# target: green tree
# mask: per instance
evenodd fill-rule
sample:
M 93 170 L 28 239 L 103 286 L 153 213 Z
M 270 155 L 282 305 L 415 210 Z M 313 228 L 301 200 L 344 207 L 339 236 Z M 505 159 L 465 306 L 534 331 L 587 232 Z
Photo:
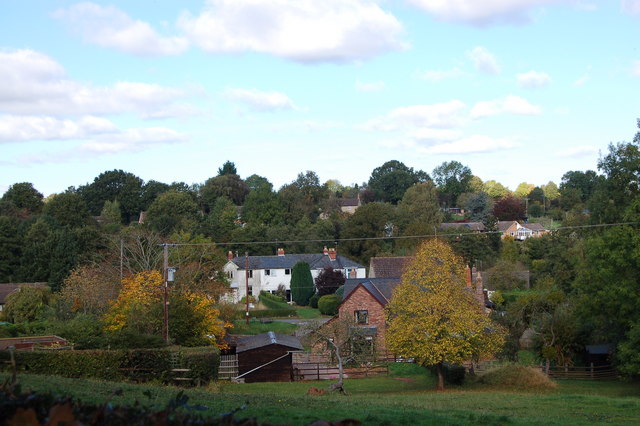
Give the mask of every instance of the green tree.
M 485 182 L 483 187 L 483 191 L 487 193 L 491 198 L 497 199 L 505 197 L 511 195 L 511 191 L 506 187 L 500 183 L 494 180 L 490 180 Z
M 24 182 L 22 183 L 18 183 L 11 185 L 1 198 L 2 201 L 11 203 L 15 208 L 25 211 L 29 215 L 37 214 L 42 210 L 43 204 L 43 195 L 35 189 L 32 183 Z
M 238 207 L 230 200 L 226 197 L 218 197 L 215 201 L 208 215 L 207 214 L 201 224 L 200 229 L 203 234 L 218 242 L 226 242 L 231 241 L 233 231 L 236 227 L 235 221 L 238 219 Z
M 149 227 L 163 235 L 168 235 L 176 231 L 185 231 L 193 229 L 197 221 L 198 207 L 188 194 L 174 191 L 168 191 L 161 195 L 152 203 L 147 212 L 147 216 L 145 222 L 148 223 Z
M 475 192 L 468 195 L 462 207 L 466 210 L 466 213 L 471 221 L 484 221 L 492 213 L 493 201 L 485 192 Z
M 284 223 L 285 215 L 285 207 L 279 195 L 270 189 L 270 185 L 265 184 L 250 192 L 246 198 L 242 210 L 242 216 L 245 221 L 252 223 L 257 223 L 267 225 L 276 225 Z
M 81 196 L 75 192 L 65 192 L 54 196 L 46 202 L 44 209 L 44 214 L 51 216 L 60 226 L 75 227 L 80 227 L 86 224 L 90 214 L 86 204 Z
M 218 197 L 224 196 L 230 199 L 237 205 L 242 205 L 249 191 L 247 184 L 236 174 L 224 174 L 208 179 L 200 189 L 200 196 L 205 209 L 208 213 Z
M 120 204 L 123 221 L 124 224 L 129 224 L 132 220 L 137 219 L 142 208 L 142 203 L 141 198 L 143 190 L 143 180 L 131 173 L 120 170 L 113 170 L 102 173 L 90 184 L 85 185 L 78 188 L 78 192 L 82 197 L 86 203 L 92 215 L 96 216 L 99 215 L 107 200 L 112 201 L 117 200 Z
M 341 245 L 341 251 L 358 262 L 368 264 L 370 257 L 377 256 L 384 253 L 390 253 L 393 248 L 390 240 L 379 239 L 386 237 L 392 237 L 396 235 L 394 227 L 396 213 L 393 206 L 387 203 L 369 203 L 358 208 L 355 213 L 347 218 L 341 233 L 341 238 L 347 239 Z
M 290 284 L 292 300 L 299 306 L 307 306 L 311 297 L 315 293 L 314 284 L 309 265 L 307 262 L 299 262 L 294 265 L 291 274 L 291 280 Z
M 432 239 L 421 245 L 413 261 L 409 263 L 400 283 L 394 291 L 393 296 L 386 308 L 388 326 L 386 334 L 387 346 L 391 352 L 404 357 L 413 358 L 424 366 L 435 366 L 438 375 L 437 390 L 444 390 L 444 363 L 460 364 L 478 354 L 490 354 L 500 349 L 503 341 L 503 334 L 482 310 L 480 304 L 466 288 L 463 261 L 455 255 L 450 246 L 438 239 Z
M 375 199 L 388 202 L 395 204 L 402 199 L 406 190 L 413 185 L 419 182 L 425 182 L 431 179 L 429 175 L 422 171 L 415 171 L 396 159 L 387 162 L 373 170 L 368 182 L 369 188 L 375 192 Z
M 19 268 L 22 248 L 21 239 L 18 232 L 19 223 L 16 218 L 5 216 L 0 216 L 0 282 L 7 283 L 16 282 L 19 275 Z
M 457 161 L 444 162 L 433 170 L 433 178 L 444 201 L 449 206 L 456 206 L 457 198 L 463 193 L 470 191 L 470 183 L 473 176 L 470 168 Z
M 226 161 L 218 170 L 218 176 L 227 175 L 238 175 L 236 167 L 234 163 L 229 161 Z
M 100 215 L 104 220 L 111 224 L 120 224 L 122 220 L 121 215 L 121 210 L 119 202 L 117 201 L 106 201 Z
M 267 178 L 260 176 L 256 174 L 252 174 L 254 175 L 249 176 L 245 181 L 250 191 L 254 191 L 262 188 L 266 188 L 270 191 L 274 190 L 273 189 L 273 184 L 271 184 Z
M 528 197 L 529 193 L 535 188 L 535 185 L 529 183 L 523 182 L 519 184 L 514 192 L 514 196 L 521 198 L 523 198 Z
M 155 180 L 151 180 L 146 182 L 142 188 L 141 197 L 141 210 L 147 210 L 154 200 L 160 195 L 166 192 L 172 188 L 169 185 Z
M 560 196 L 564 198 L 570 194 L 573 197 L 577 197 L 579 201 L 584 203 L 590 198 L 594 191 L 598 180 L 598 176 L 596 172 L 592 170 L 588 170 L 584 172 L 580 171 L 571 171 L 567 172 L 562 176 L 560 186 L 559 188 Z
M 9 321 L 14 323 L 29 322 L 39 319 L 49 309 L 49 305 L 51 298 L 51 293 L 49 287 L 43 287 L 21 286 L 18 292 L 14 292 L 7 296 L 6 303 L 2 313 L 4 318 Z

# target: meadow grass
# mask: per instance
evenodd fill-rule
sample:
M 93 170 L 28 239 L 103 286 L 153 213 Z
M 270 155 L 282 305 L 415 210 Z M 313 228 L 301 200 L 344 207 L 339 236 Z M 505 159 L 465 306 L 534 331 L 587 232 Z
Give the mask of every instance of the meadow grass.
M 271 331 L 284 334 L 292 334 L 298 327 L 298 325 L 294 324 L 277 321 L 275 321 L 268 323 L 263 323 L 254 320 L 249 322 L 248 324 L 243 320 L 234 321 L 234 327 L 230 330 L 232 334 L 245 335 L 255 335 Z
M 207 406 L 209 415 L 218 415 L 246 405 L 236 416 L 240 418 L 255 417 L 262 423 L 303 425 L 320 419 L 334 421 L 351 417 L 372 425 L 459 424 L 537 424 L 552 425 L 605 423 L 612 424 L 640 424 L 640 385 L 636 382 L 595 382 L 559 381 L 556 388 L 545 391 L 508 390 L 485 386 L 475 382 L 456 387 L 451 385 L 445 392 L 435 392 L 435 379 L 422 368 L 412 365 L 398 367 L 393 366 L 389 375 L 363 379 L 346 379 L 345 386 L 348 396 L 330 392 L 320 396 L 310 396 L 306 394 L 310 387 L 325 389 L 331 381 L 237 384 L 216 382 L 205 388 L 186 389 L 190 404 Z M 160 409 L 182 389 L 174 387 L 149 384 L 144 385 L 32 375 L 19 375 L 19 382 L 24 390 L 49 391 L 66 394 L 85 401 L 100 403 L 149 405 Z M 122 395 L 114 394 L 115 389 L 122 389 Z

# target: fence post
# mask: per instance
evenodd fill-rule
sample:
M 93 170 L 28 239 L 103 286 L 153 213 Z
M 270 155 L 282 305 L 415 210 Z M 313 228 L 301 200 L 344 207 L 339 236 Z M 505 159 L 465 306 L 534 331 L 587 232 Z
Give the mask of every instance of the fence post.
M 594 365 L 592 361 L 590 364 L 590 376 L 592 380 L 594 376 Z
M 565 362 L 564 367 L 565 375 L 565 379 L 568 379 L 568 366 Z
M 317 367 L 317 380 L 320 380 L 320 364 L 318 363 L 316 363 Z

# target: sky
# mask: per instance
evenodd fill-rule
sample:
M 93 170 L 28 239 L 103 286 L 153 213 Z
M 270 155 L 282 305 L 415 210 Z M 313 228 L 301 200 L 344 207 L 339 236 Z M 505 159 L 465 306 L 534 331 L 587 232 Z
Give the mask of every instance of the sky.
M 373 169 L 392 159 L 428 173 L 445 161 L 458 160 L 484 181 L 495 180 L 514 190 L 521 181 L 540 185 L 559 180 L 569 170 L 597 170 L 597 159 L 608 152 L 608 144 L 633 140 L 640 107 L 640 0 L 201 0 L 175 1 L 147 0 L 103 2 L 0 0 L 0 194 L 17 182 L 30 182 L 45 196 L 90 183 L 102 172 L 121 168 L 147 181 L 203 183 L 226 161 L 232 161 L 243 179 L 255 173 L 268 178 L 277 188 L 294 180 L 299 172 L 315 171 L 322 182 L 333 178 L 345 185 L 367 182 Z

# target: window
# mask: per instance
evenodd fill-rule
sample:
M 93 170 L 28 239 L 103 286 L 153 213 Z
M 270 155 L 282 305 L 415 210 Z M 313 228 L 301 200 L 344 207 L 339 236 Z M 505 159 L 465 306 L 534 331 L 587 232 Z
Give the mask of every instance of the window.
M 368 324 L 368 311 L 366 310 L 356 310 L 355 312 L 354 310 L 355 318 L 355 322 L 358 324 Z
M 249 270 L 249 278 L 253 278 L 253 270 Z
M 271 274 L 271 273 L 270 269 L 265 269 L 265 276 L 270 276 Z
M 290 275 L 291 271 L 290 269 L 285 269 L 285 275 Z
M 229 279 L 233 279 L 234 274 L 232 270 L 228 271 L 227 270 L 227 275 Z

